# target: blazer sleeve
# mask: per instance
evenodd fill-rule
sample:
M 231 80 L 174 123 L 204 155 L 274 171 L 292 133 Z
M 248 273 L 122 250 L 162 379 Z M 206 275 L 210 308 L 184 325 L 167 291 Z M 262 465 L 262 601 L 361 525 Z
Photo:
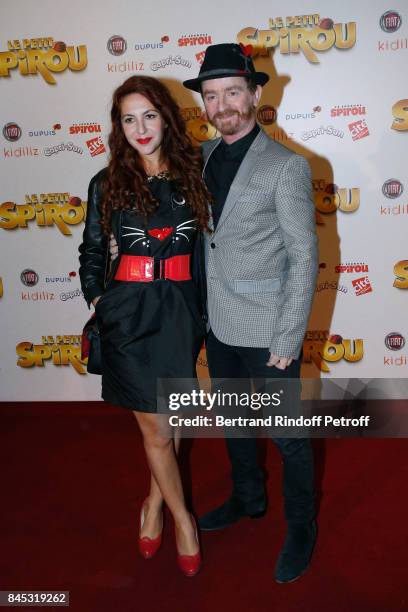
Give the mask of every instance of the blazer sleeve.
M 90 180 L 88 195 L 87 213 L 82 243 L 79 247 L 79 264 L 80 262 L 79 273 L 82 291 L 89 307 L 93 299 L 101 295 L 104 291 L 105 279 L 108 257 L 108 240 L 103 231 L 100 223 L 101 219 L 101 213 L 100 209 L 101 199 L 101 184 L 104 170 Z
M 285 275 L 286 279 L 278 326 L 273 336 L 269 351 L 281 357 L 298 358 L 301 352 L 305 332 L 310 314 L 318 270 L 318 248 L 315 219 L 315 210 L 312 192 L 311 174 L 309 165 L 305 158 L 299 155 L 291 155 L 285 164 L 280 175 L 276 191 L 276 207 L 278 218 L 287 255 L 287 270 Z
M 198 290 L 200 305 L 201 316 L 204 322 L 207 322 L 208 318 L 207 307 L 207 290 L 205 266 L 204 239 L 203 230 L 198 230 L 197 237 L 193 253 L 192 266 L 192 278 Z

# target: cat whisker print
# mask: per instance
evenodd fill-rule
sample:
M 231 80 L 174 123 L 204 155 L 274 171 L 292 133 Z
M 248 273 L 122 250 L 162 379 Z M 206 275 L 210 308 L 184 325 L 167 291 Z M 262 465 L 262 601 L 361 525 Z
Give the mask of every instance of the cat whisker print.
M 135 231 L 127 233 L 126 234 L 122 234 L 122 238 L 123 237 L 135 235 L 145 235 L 145 230 L 139 228 L 128 226 L 123 226 L 123 229 L 130 229 Z
M 180 236 L 182 236 L 187 239 L 188 243 L 190 241 L 188 236 L 182 232 L 189 230 L 195 230 L 197 226 L 193 225 L 186 225 L 190 223 L 194 223 L 198 220 L 194 219 L 190 219 L 178 225 L 177 224 L 175 235 L 175 240 L 178 240 Z

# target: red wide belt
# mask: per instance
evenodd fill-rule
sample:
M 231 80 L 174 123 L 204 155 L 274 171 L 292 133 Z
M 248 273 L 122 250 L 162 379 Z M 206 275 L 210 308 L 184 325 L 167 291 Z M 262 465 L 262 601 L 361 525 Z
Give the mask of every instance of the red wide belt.
M 166 259 L 155 259 L 154 257 L 142 256 L 122 255 L 115 276 L 115 280 L 125 281 L 146 282 L 162 279 L 177 280 L 182 281 L 187 280 L 191 280 L 190 265 L 190 254 L 170 257 Z

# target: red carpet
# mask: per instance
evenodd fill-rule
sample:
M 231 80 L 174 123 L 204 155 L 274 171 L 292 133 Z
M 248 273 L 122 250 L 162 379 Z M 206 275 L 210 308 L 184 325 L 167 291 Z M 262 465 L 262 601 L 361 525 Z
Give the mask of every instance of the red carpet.
M 311 568 L 298 582 L 280 586 L 273 581 L 273 569 L 284 535 L 284 522 L 280 489 L 281 469 L 279 455 L 271 443 L 261 445 L 268 474 L 269 510 L 265 518 L 255 521 L 245 520 L 224 531 L 203 534 L 204 564 L 198 577 L 188 579 L 181 575 L 176 564 L 171 519 L 167 516 L 164 546 L 152 561 L 144 561 L 137 552 L 137 520 L 140 504 L 147 492 L 147 473 L 141 441 L 133 415 L 125 410 L 112 408 L 102 403 L 42 404 L 1 404 L 1 537 L 0 590 L 70 590 L 71 612 L 183 611 L 206 612 L 230 611 L 319 612 L 382 612 L 408 610 L 407 445 L 405 439 L 315 440 L 317 483 L 320 491 L 319 536 Z M 223 440 L 197 440 L 185 443 L 184 464 L 191 466 L 193 507 L 198 514 L 211 509 L 229 494 L 229 468 Z

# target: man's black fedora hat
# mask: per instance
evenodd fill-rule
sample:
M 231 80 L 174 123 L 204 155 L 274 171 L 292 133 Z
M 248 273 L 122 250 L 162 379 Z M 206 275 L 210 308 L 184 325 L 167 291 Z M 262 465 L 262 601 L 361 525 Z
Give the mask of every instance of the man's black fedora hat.
M 256 84 L 263 85 L 269 80 L 268 74 L 261 72 L 256 72 L 250 53 L 251 49 L 242 45 L 230 43 L 225 43 L 209 46 L 206 50 L 204 60 L 197 78 L 184 81 L 183 86 L 194 91 L 201 92 L 201 83 L 206 80 L 234 76 L 242 76 L 251 78 Z

